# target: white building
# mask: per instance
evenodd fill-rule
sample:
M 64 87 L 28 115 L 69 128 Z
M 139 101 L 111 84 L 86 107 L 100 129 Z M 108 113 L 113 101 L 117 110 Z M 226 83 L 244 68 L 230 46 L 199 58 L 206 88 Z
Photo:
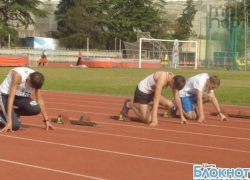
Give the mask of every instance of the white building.
M 57 30 L 57 23 L 55 20 L 55 18 L 54 13 L 56 9 L 58 4 L 59 4 L 60 0 L 39 0 L 44 3 L 42 4 L 37 8 L 47 11 L 49 14 L 47 18 L 39 18 L 33 17 L 34 20 L 36 24 L 35 26 L 31 25 L 26 29 L 24 30 L 19 30 L 19 36 L 20 38 L 31 37 L 37 37 L 35 36 L 42 37 L 51 37 L 51 34 L 52 32 Z

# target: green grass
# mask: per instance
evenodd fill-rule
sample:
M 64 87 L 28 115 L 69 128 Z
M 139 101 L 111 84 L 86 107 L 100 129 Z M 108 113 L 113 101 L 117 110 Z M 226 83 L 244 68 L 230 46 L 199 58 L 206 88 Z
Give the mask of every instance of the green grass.
M 80 68 L 34 68 L 34 70 L 42 72 L 45 76 L 46 80 L 42 90 L 47 90 L 71 92 L 75 92 L 97 94 L 102 94 L 126 96 L 133 96 L 136 85 L 144 78 L 150 74 L 160 69 L 113 69 L 91 68 L 86 69 Z M 204 70 L 185 70 L 183 69 L 173 70 L 163 69 L 172 72 L 176 75 L 182 75 L 187 78 L 197 74 L 206 72 L 210 75 L 218 75 L 221 79 L 221 83 L 220 88 L 216 89 L 215 93 L 218 99 L 221 104 L 226 104 L 250 106 L 250 71 L 244 71 L 210 70 L 202 69 Z M 2 82 L 11 68 L 9 67 L 0 67 L 0 82 Z M 172 94 L 169 88 L 163 92 L 172 98 Z

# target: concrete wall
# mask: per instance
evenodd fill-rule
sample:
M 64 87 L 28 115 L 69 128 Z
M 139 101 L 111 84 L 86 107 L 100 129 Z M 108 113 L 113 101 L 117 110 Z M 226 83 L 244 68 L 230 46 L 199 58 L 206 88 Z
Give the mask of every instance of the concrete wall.
M 47 51 L 46 51 L 48 59 L 48 61 L 53 62 L 76 62 L 78 58 L 78 52 L 77 50 L 73 50 L 61 49 L 63 50 Z M 0 49 L 0 55 L 27 55 L 29 56 L 29 60 L 35 61 L 40 59 L 42 52 L 41 50 L 28 49 L 14 48 L 12 49 Z M 110 51 L 102 50 L 104 51 L 99 50 L 97 51 L 93 50 L 91 51 L 84 50 L 83 49 L 82 54 L 84 57 L 103 57 L 114 58 L 121 57 L 119 52 L 117 51 Z

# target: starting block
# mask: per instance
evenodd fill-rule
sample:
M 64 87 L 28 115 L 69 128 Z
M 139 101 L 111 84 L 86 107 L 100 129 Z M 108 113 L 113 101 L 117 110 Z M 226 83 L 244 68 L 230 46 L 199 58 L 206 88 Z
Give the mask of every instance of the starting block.
M 139 122 L 141 121 L 137 118 L 133 117 L 125 117 L 122 113 L 121 111 L 120 114 L 117 116 L 110 116 L 110 119 L 112 119 L 120 121 L 132 121 Z
M 121 121 L 125 121 L 124 116 L 122 113 L 121 111 L 118 117 L 118 120 Z
M 64 114 L 65 113 L 60 113 L 57 118 L 52 118 L 51 121 L 58 124 L 71 124 L 75 125 L 88 126 L 97 127 L 97 124 L 93 122 L 91 122 L 90 118 L 88 118 L 90 117 L 83 114 L 80 116 L 79 120 L 77 120 L 69 119 L 68 115 Z
M 168 115 L 168 111 L 166 109 L 163 114 L 163 117 L 170 117 Z
M 124 116 L 121 111 L 120 114 L 117 116 L 110 116 L 111 119 L 113 119 L 121 121 L 125 121 L 128 119 L 125 117 Z
M 117 116 L 110 116 L 110 119 L 114 119 L 120 121 L 125 121 L 129 120 L 129 117 L 125 117 L 122 113 L 121 111 L 120 114 Z
M 162 117 L 171 118 L 180 118 L 180 115 L 176 115 L 175 117 L 172 117 L 168 110 L 166 110 L 162 113 L 157 114 Z
M 222 112 L 223 114 L 229 117 L 237 118 L 241 118 L 250 119 L 250 116 L 248 116 L 243 113 L 239 110 L 238 114 L 228 114 L 224 112 Z M 215 116 L 219 116 L 217 112 L 210 112 L 210 115 Z

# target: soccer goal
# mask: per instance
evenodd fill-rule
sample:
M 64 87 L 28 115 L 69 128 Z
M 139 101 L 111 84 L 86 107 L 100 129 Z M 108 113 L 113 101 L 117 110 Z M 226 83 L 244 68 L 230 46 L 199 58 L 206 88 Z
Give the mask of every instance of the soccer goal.
M 142 61 L 149 60 L 153 60 L 157 61 L 163 65 L 162 67 L 174 68 L 183 67 L 190 67 L 196 69 L 197 69 L 197 63 L 198 65 L 197 58 L 197 51 L 198 53 L 197 41 L 167 40 L 162 39 L 144 38 L 140 38 L 139 41 L 139 51 L 138 58 L 139 68 L 141 68 Z

